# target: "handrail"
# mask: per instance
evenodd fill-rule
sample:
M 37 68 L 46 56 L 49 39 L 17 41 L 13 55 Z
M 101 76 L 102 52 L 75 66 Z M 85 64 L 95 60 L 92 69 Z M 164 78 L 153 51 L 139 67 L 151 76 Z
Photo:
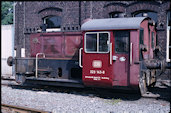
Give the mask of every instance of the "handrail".
M 45 58 L 45 54 L 43 53 L 37 53 L 36 56 L 36 71 L 35 75 L 37 79 L 37 75 L 38 71 L 37 72 L 38 68 L 38 56 L 42 54 L 43 56 L 43 58 Z
M 134 44 L 130 43 L 130 65 L 132 65 L 132 45 Z
M 112 65 L 112 43 L 110 43 L 110 65 Z
M 82 69 L 83 66 L 81 64 L 82 58 L 81 60 L 82 55 L 81 57 L 81 52 L 83 48 L 80 48 L 79 51 L 79 65 Z

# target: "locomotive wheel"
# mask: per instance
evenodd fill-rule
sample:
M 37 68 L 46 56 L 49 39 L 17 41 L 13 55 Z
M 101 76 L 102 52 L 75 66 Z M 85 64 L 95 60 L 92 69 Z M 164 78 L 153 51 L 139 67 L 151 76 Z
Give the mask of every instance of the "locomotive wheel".
M 139 84 L 140 92 L 142 96 L 147 93 L 147 89 L 146 80 L 145 73 L 143 73 L 141 77 L 140 75 L 139 82 Z
M 25 80 L 25 75 L 23 74 L 16 74 L 15 76 L 15 80 L 19 85 L 23 85 L 24 84 L 26 79 Z

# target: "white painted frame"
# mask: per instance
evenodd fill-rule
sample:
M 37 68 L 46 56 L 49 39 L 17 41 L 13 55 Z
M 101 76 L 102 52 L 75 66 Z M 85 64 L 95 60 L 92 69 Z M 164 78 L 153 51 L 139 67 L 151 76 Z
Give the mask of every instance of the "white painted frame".
M 110 32 L 104 31 L 106 32 L 86 32 L 84 36 L 84 49 L 85 53 L 109 53 L 110 45 Z M 86 48 L 86 35 L 89 34 L 97 34 L 97 51 L 91 52 L 87 51 Z M 107 33 L 108 35 L 108 42 L 109 40 L 108 45 L 108 51 L 106 52 L 100 52 L 99 49 L 99 34 L 102 33 Z
M 167 28 L 167 38 L 166 51 L 166 62 L 171 62 L 171 59 L 169 59 L 169 52 L 170 54 L 169 48 L 171 48 L 171 46 L 169 46 L 170 36 L 170 31 L 169 33 L 170 29 L 170 28 L 171 27 Z
M 171 51 L 169 51 L 169 48 L 171 48 L 171 46 L 169 46 L 169 41 L 171 40 L 170 37 L 170 26 L 168 26 L 168 21 L 169 23 L 168 16 L 168 12 L 167 14 L 167 35 L 166 33 L 167 37 L 166 43 L 167 41 L 166 48 L 166 62 L 171 62 L 171 59 L 169 59 L 169 55 Z
M 61 27 L 59 28 L 46 28 L 46 32 L 50 32 L 61 31 Z M 48 18 L 50 17 L 46 17 L 46 18 L 45 17 L 43 21 L 44 23 L 45 25 L 46 23 L 46 19 Z

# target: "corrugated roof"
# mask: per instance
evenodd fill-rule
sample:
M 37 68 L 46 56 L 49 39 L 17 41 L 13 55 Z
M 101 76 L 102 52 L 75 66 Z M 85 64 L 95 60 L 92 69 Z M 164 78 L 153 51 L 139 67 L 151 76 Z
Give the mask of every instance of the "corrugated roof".
M 139 29 L 140 27 L 140 23 L 146 18 L 148 17 L 130 17 L 128 18 L 116 18 L 100 19 L 95 19 L 89 20 L 89 21 L 84 23 L 81 27 L 81 30 L 104 30 L 119 29 Z

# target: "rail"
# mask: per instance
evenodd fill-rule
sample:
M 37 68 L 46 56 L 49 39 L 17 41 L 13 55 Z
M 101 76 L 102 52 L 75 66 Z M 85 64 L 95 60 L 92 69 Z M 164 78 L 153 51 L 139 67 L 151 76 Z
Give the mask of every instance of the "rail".
M 43 53 L 37 53 L 36 56 L 36 71 L 35 75 L 37 79 L 38 69 L 38 56 L 42 54 L 45 59 L 45 54 Z
M 1 112 L 3 113 L 2 110 L 3 110 L 5 111 L 3 112 L 8 111 L 8 113 L 10 113 L 11 110 L 11 113 L 51 113 L 53 112 L 39 110 L 37 109 L 29 108 L 18 106 L 11 105 L 5 104 L 1 104 Z
M 130 65 L 132 65 L 132 64 L 133 56 L 132 58 L 133 49 L 132 51 L 133 44 L 131 42 L 130 47 Z
M 79 51 L 79 66 L 82 68 L 83 67 L 81 63 L 82 59 L 81 60 L 82 55 L 81 57 L 81 52 L 83 49 L 84 48 L 80 48 Z
M 110 56 L 110 65 L 112 65 L 112 43 L 110 43 L 110 54 L 109 52 Z

